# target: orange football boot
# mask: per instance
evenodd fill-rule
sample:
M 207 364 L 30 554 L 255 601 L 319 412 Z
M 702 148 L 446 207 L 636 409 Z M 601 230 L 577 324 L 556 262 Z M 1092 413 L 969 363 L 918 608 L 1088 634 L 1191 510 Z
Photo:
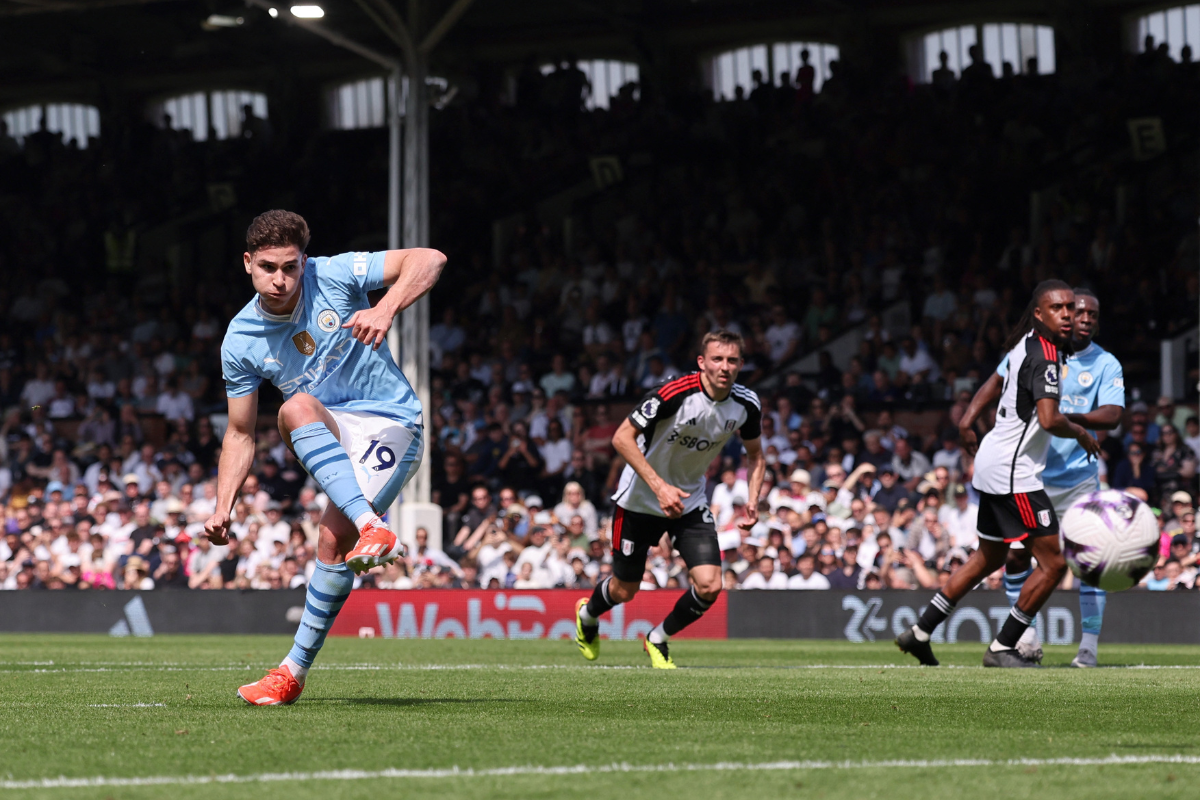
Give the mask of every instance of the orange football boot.
M 294 703 L 299 697 L 303 689 L 302 685 L 296 681 L 288 667 L 283 665 L 269 671 L 266 676 L 257 682 L 245 685 L 239 688 L 237 694 L 246 703 L 257 706 L 268 705 L 288 705 Z
M 358 575 L 375 567 L 391 563 L 402 553 L 403 547 L 398 538 L 380 519 L 367 525 L 361 533 L 357 544 L 345 559 L 347 566 Z

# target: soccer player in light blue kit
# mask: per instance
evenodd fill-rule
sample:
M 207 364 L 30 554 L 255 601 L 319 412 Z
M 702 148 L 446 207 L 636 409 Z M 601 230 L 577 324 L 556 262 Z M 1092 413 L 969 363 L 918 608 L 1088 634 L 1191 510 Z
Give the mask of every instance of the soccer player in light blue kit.
M 1093 341 L 1099 325 L 1100 303 L 1090 290 L 1077 287 L 1073 334 L 1074 353 L 1068 357 L 1061 382 L 1060 410 L 1070 421 L 1090 430 L 1111 430 L 1119 425 L 1125 404 L 1123 370 L 1118 360 Z M 1098 461 L 1092 460 L 1075 439 L 1053 438 L 1042 478 L 1058 519 L 1063 520 L 1068 509 L 1083 496 L 1100 489 Z M 1072 667 L 1092 667 L 1097 665 L 1098 639 L 1102 626 L 1106 592 L 1080 582 L 1080 604 L 1083 632 L 1080 646 Z M 1004 582 L 1009 601 L 1015 603 L 1031 571 L 1029 549 L 1010 550 Z M 998 396 L 1008 364 L 1002 363 L 976 396 L 961 423 L 962 429 L 971 429 L 978 413 Z M 1017 647 L 1026 655 L 1040 660 L 1041 649 L 1036 628 L 1031 625 Z
M 216 510 L 204 526 L 213 544 L 227 544 L 233 504 L 254 460 L 259 385 L 266 379 L 279 388 L 285 399 L 276 421 L 285 442 L 331 500 L 320 523 L 314 571 L 308 587 L 305 608 L 293 647 L 279 667 L 259 681 L 239 688 L 238 696 L 252 705 L 290 704 L 299 697 L 312 664 L 353 585 L 354 574 L 395 560 L 402 548 L 396 536 L 379 518 L 417 469 L 423 454 L 423 421 L 421 403 L 383 344 L 395 315 L 427 293 L 438 280 L 446 259 L 441 252 L 424 248 L 312 258 L 305 255 L 310 236 L 306 221 L 296 213 L 274 210 L 256 217 L 248 229 L 244 265 L 257 294 L 229 323 L 222 347 L 222 364 L 230 415 L 219 462 Z M 375 307 L 369 305 L 367 292 L 389 287 Z

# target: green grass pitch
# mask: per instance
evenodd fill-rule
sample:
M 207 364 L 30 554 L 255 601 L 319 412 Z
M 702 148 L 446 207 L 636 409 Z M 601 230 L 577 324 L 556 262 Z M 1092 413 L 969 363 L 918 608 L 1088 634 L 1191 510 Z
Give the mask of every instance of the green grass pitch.
M 1108 665 L 1146 665 L 1158 668 L 1065 669 L 1074 650 L 1049 647 L 1046 670 L 986 671 L 978 667 L 983 645 L 941 646 L 937 653 L 950 668 L 917 668 L 889 644 L 753 641 L 679 641 L 672 647 L 679 671 L 651 671 L 637 643 L 606 642 L 598 666 L 586 664 L 567 641 L 489 641 L 329 640 L 299 702 L 292 707 L 250 708 L 234 697 L 237 685 L 256 679 L 288 650 L 286 637 L 162 637 L 140 640 L 87 636 L 0 636 L 0 795 L 16 798 L 378 798 L 687 797 L 955 798 L 1047 796 L 1057 798 L 1195 797 L 1200 776 L 1200 652 L 1200 647 L 1102 645 L 1101 658 Z M 110 779 L 108 784 L 77 785 L 62 779 Z

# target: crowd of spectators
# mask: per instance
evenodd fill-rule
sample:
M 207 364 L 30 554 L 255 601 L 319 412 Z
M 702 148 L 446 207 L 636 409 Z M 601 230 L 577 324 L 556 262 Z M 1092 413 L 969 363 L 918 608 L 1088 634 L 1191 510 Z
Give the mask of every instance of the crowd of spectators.
M 738 534 L 741 451 L 736 440 L 712 462 L 709 485 L 727 553 L 726 585 L 933 587 L 972 546 L 970 468 L 953 435 L 972 390 L 997 366 L 999 344 L 1037 281 L 1052 276 L 1095 289 L 1104 307 L 1099 340 L 1123 360 L 1130 389 L 1154 381 L 1159 339 L 1194 325 L 1198 306 L 1195 151 L 1197 69 L 1152 48 L 1121 63 L 1063 62 L 1058 75 L 946 76 L 928 87 L 839 66 L 820 91 L 759 78 L 751 91 L 720 103 L 704 90 L 646 97 L 624 90 L 608 110 L 587 111 L 536 69 L 523 72 L 513 106 L 480 97 L 433 112 L 433 240 L 452 256 L 446 278 L 434 294 L 432 403 L 427 431 L 435 501 L 444 509 L 442 550 L 421 547 L 404 563 L 362 579 L 379 586 L 589 586 L 606 572 L 611 490 L 621 467 L 609 440 L 631 402 L 655 384 L 689 369 L 698 335 L 718 327 L 740 332 L 748 342 L 742 383 L 776 380 L 762 398 L 769 479 L 760 526 Z M 237 506 L 236 547 L 211 547 L 198 530 L 211 508 L 223 397 L 217 354 L 224 324 L 249 297 L 249 285 L 180 257 L 147 267 L 138 260 L 139 235 L 209 201 L 212 181 L 227 180 L 246 211 L 270 203 L 271 166 L 291 159 L 295 209 L 307 215 L 322 253 L 369 246 L 383 216 L 382 193 L 349 184 L 386 151 L 373 132 L 322 132 L 268 146 L 271 128 L 248 119 L 242 139 L 203 143 L 139 122 L 78 148 L 42 130 L 19 145 L 0 131 L 0 306 L 9 312 L 0 330 L 0 494 L 6 523 L 0 562 L 4 586 L 274 588 L 301 585 L 311 568 L 315 526 L 324 502 L 269 423 L 263 424 L 254 471 Z M 1166 398 L 1153 409 L 1133 402 L 1124 428 L 1103 438 L 1105 481 L 1146 494 L 1193 545 L 1186 519 L 1170 501 L 1184 491 L 1193 497 L 1200 430 L 1192 412 Z M 574 203 L 567 224 L 548 224 L 528 209 L 586 173 L 589 156 L 614 153 L 624 163 L 624 181 Z M 1168 150 L 1146 162 L 1131 160 L 1127 118 L 1160 117 Z M 655 549 L 645 579 L 647 589 L 687 581 L 676 558 Z M 839 366 L 824 348 L 851 327 L 861 330 L 859 352 Z M 916 409 L 937 421 L 911 434 L 895 422 L 898 412 Z M 885 327 L 886 311 L 901 306 L 912 322 L 902 331 Z M 818 368 L 801 374 L 788 366 L 805 353 L 818 353 Z M 1031 231 L 1030 192 L 1043 212 Z

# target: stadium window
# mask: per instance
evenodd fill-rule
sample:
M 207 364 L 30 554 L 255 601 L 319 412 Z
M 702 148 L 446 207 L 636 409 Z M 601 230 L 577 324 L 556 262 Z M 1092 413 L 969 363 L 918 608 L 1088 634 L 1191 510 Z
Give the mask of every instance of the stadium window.
M 75 142 L 81 149 L 87 147 L 89 138 L 100 136 L 100 116 L 97 108 L 89 105 L 64 103 L 49 104 L 29 106 L 5 112 L 3 118 L 8 128 L 9 135 L 22 142 L 25 137 L 38 131 L 41 127 L 44 119 L 47 131 L 60 134 L 64 143 Z
M 159 126 L 168 126 L 174 130 L 188 130 L 195 141 L 207 141 L 211 132 L 218 141 L 241 136 L 244 119 L 243 107 L 249 106 L 254 116 L 265 120 L 267 116 L 267 99 L 265 94 L 238 90 L 218 90 L 210 92 L 194 92 L 169 98 L 153 105 L 151 109 L 151 118 Z
M 375 77 L 344 83 L 330 88 L 327 94 L 327 99 L 330 127 L 336 130 L 352 130 L 384 127 L 387 123 L 387 83 L 383 77 Z
M 1181 60 L 1181 54 L 1184 46 L 1188 46 L 1194 55 L 1200 48 L 1200 4 L 1167 8 L 1137 17 L 1136 38 L 1133 49 L 1138 52 L 1142 51 L 1147 36 L 1152 36 L 1156 47 L 1165 42 L 1168 46 L 1171 58 L 1177 61 Z
M 947 53 L 947 67 L 958 77 L 971 62 L 969 51 L 972 46 L 981 43 L 984 61 L 989 64 L 997 77 L 1003 74 L 1003 64 L 1008 62 L 1016 74 L 1027 74 L 1030 59 L 1036 59 L 1038 74 L 1050 74 L 1056 71 L 1056 56 L 1053 27 L 1013 22 L 998 22 L 957 26 L 927 33 L 910 39 L 908 49 L 909 72 L 919 82 L 932 83 L 933 72 L 940 67 L 940 53 Z
M 640 79 L 640 69 L 637 63 L 602 59 L 579 60 L 576 65 L 586 76 L 590 89 L 585 105 L 588 110 L 609 108 L 611 100 L 619 95 L 621 88 L 630 83 L 637 84 Z M 544 64 L 541 68 L 542 75 L 549 75 L 558 68 L 559 64 Z
M 391 78 L 375 77 L 343 83 L 329 88 L 326 93 L 327 117 L 329 126 L 335 130 L 356 130 L 386 127 L 387 123 L 387 111 L 392 82 Z M 457 89 L 447 78 L 429 75 L 425 80 L 429 102 L 436 110 L 441 110 L 457 96 Z M 398 100 L 400 115 L 404 117 L 408 88 L 408 78 L 402 78 Z
M 814 69 L 813 90 L 819 92 L 822 83 L 831 75 L 829 63 L 839 59 L 839 49 L 837 45 L 827 43 L 794 41 L 753 45 L 721 53 L 715 56 L 709 62 L 706 71 L 710 86 L 719 99 L 731 100 L 735 98 L 737 88 L 741 87 L 747 96 L 753 88 L 752 81 L 753 72 L 757 70 L 762 73 L 766 82 L 778 85 L 777 80 L 784 72 L 794 81 L 797 71 L 805 64 L 803 51 L 807 51 L 808 62 Z

